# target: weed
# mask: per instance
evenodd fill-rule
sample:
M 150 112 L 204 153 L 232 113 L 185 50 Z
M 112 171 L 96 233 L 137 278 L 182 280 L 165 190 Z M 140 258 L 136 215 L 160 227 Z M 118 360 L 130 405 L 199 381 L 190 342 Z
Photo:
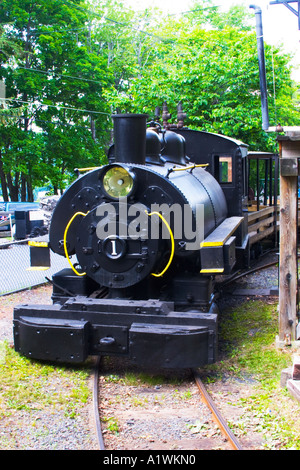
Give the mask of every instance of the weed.
M 173 393 L 173 397 L 178 399 L 181 400 L 188 400 L 192 398 L 192 392 L 189 390 L 187 390 L 183 392 L 179 392 L 178 388 L 177 390 L 176 388 Z
M 121 381 L 123 379 L 119 376 L 114 374 L 111 374 L 105 377 L 105 381 L 108 382 L 117 383 Z
M 189 430 L 190 430 L 192 434 L 196 434 L 200 433 L 204 431 L 206 432 L 209 428 L 208 424 L 203 422 L 199 420 L 197 420 L 192 424 L 188 424 L 186 425 Z
M 132 397 L 131 402 L 135 407 L 142 407 L 148 404 L 149 401 L 148 398 L 144 397 L 145 398 L 136 397 Z
M 107 424 L 107 430 L 117 435 L 119 434 L 119 425 L 117 419 L 114 417 L 104 417 L 100 419 Z

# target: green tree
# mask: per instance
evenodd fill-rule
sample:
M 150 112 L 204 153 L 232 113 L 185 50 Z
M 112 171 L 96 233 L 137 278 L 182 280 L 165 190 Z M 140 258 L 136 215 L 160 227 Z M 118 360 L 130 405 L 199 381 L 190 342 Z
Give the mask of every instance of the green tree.
M 89 50 L 88 16 L 80 1 L 44 0 L 37 2 L 30 0 L 3 0 L 0 6 L 0 21 L 9 40 L 14 41 L 23 51 L 22 57 L 9 57 L 1 71 L 0 79 L 4 79 L 8 96 L 12 97 L 9 108 L 12 113 L 14 109 L 24 105 L 22 117 L 18 122 L 18 127 L 22 134 L 22 139 L 17 138 L 13 131 L 11 135 L 16 139 L 10 145 L 10 149 L 14 148 L 14 153 L 10 152 L 10 160 L 6 160 L 8 153 L 5 140 L 5 131 L 1 128 L 0 143 L 3 174 L 9 189 L 8 181 L 14 179 L 19 191 L 9 191 L 9 196 L 15 201 L 20 194 L 22 198 L 32 199 L 32 181 L 36 179 L 42 181 L 48 178 L 55 190 L 64 188 L 74 174 L 74 167 L 98 164 L 104 159 L 104 148 L 108 137 L 102 132 L 107 122 L 107 108 L 102 96 L 102 91 L 110 77 L 104 63 Z M 37 146 L 33 153 L 33 142 L 39 142 L 42 147 Z M 97 128 L 101 129 L 97 137 Z M 42 133 L 43 138 L 37 136 Z
M 164 35 L 158 24 L 162 24 L 161 12 L 154 10 L 146 10 L 142 12 L 135 12 L 121 3 L 114 0 L 109 0 L 103 3 L 96 2 L 93 8 L 94 20 L 92 24 L 91 35 L 93 51 L 96 51 L 99 57 L 103 58 L 107 64 L 110 73 L 113 79 L 109 87 L 105 88 L 104 95 L 110 104 L 112 112 L 122 112 L 123 100 L 127 98 L 130 99 L 129 92 L 132 80 L 136 78 L 141 79 L 147 72 L 160 52 L 161 38 Z M 120 107 L 118 103 L 120 100 Z
M 276 145 L 275 137 L 261 130 L 261 111 L 256 36 L 254 29 L 250 30 L 245 22 L 241 22 L 241 10 L 233 10 L 228 26 L 225 21 L 228 16 L 219 13 L 219 22 L 216 10 L 212 9 L 210 15 L 205 15 L 200 8 L 200 18 L 191 22 L 185 17 L 164 19 L 164 29 L 165 37 L 157 46 L 155 57 L 144 70 L 142 76 L 132 76 L 128 81 L 126 93 L 107 96 L 124 112 L 144 111 L 152 115 L 157 104 L 166 100 L 171 111 L 175 111 L 177 103 L 181 101 L 188 116 L 187 124 L 192 128 L 225 134 L 241 140 L 250 145 L 251 149 L 275 151 Z M 286 125 L 299 123 L 298 110 L 293 102 L 293 95 L 295 88 L 290 76 L 289 59 L 279 48 L 275 49 L 266 44 L 266 59 L 270 114 L 270 122 L 275 125 L 278 121 Z M 276 78 L 276 114 L 274 107 L 273 84 L 273 74 Z
M 253 23 L 253 14 L 242 5 L 233 5 L 226 11 L 220 10 L 219 6 L 214 4 L 213 0 L 195 0 L 191 7 L 191 10 L 187 14 L 190 20 L 193 24 L 212 27 L 219 30 L 229 27 L 237 27 L 239 30 L 250 31 Z
M 73 168 L 99 165 L 105 161 L 105 151 L 111 139 L 112 124 L 110 114 L 116 112 L 147 112 L 152 118 L 156 107 L 167 101 L 170 110 L 174 112 L 180 100 L 188 117 L 187 124 L 192 128 L 221 133 L 240 139 L 255 149 L 272 150 L 276 147 L 274 137 L 261 129 L 261 112 L 256 39 L 253 16 L 248 10 L 235 6 L 227 13 L 222 12 L 209 0 L 196 0 L 190 11 L 180 15 L 164 15 L 157 9 L 135 12 L 115 0 L 38 0 L 2 0 L 0 6 L 0 80 L 4 80 L 7 92 L 6 109 L 1 108 L 0 131 L 0 178 L 4 198 L 32 198 L 32 186 L 51 182 L 55 191 L 64 189 L 74 176 Z M 279 49 L 266 45 L 266 64 L 269 95 L 270 123 L 299 125 L 297 94 L 297 88 L 291 79 L 290 58 Z M 273 75 L 275 79 L 276 101 L 274 95 Z

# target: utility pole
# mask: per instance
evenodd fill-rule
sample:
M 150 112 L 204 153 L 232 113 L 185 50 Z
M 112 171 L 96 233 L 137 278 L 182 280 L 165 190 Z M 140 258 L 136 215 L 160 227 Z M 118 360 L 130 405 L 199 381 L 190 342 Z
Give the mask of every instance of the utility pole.
M 285 135 L 278 136 L 278 140 L 280 149 L 280 260 L 279 283 L 279 346 L 295 344 L 298 342 L 300 335 L 298 319 L 297 299 L 298 289 L 297 282 L 298 278 L 297 269 L 297 245 L 298 177 L 298 161 L 300 158 L 300 128 L 294 128 L 284 129 L 280 128 L 280 131 L 284 131 Z M 259 66 L 263 124 L 262 127 L 265 131 L 273 131 L 278 132 L 279 128 L 270 128 L 269 125 L 265 67 L 264 58 L 263 30 L 262 25 L 262 16 L 261 7 L 254 5 L 249 6 L 255 10 Z M 299 20 L 300 5 L 300 1 L 292 0 L 274 0 L 269 4 L 282 4 L 298 16 Z M 297 11 L 289 4 L 297 3 L 298 9 Z

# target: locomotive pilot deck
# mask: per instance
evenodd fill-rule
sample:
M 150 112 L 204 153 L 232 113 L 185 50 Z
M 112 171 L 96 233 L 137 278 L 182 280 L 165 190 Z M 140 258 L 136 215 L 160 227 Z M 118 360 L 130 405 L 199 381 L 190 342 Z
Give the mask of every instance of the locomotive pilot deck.
M 21 306 L 15 309 L 14 325 L 16 350 L 25 356 L 37 359 L 71 363 L 82 362 L 90 355 L 119 355 L 129 357 L 133 363 L 165 368 L 174 368 L 193 367 L 214 362 L 217 337 L 216 333 L 217 317 L 216 313 L 174 312 L 174 303 L 154 300 L 143 301 L 100 299 L 91 299 L 83 297 L 74 297 L 63 305 L 43 306 Z

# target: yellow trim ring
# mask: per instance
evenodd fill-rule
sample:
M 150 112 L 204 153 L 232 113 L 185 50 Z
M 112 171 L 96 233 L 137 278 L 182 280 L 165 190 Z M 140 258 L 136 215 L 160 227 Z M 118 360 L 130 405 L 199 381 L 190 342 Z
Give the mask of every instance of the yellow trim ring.
M 164 217 L 158 212 L 153 212 L 149 213 L 146 211 L 145 211 L 148 216 L 157 215 L 158 215 L 165 225 L 170 235 L 171 243 L 171 252 L 168 263 L 167 264 L 165 268 L 159 274 L 151 273 L 152 276 L 157 277 L 161 277 L 166 272 L 170 265 L 173 259 L 175 250 L 175 246 L 174 237 L 171 229 L 168 223 Z
M 74 214 L 69 221 L 65 229 L 64 234 L 63 242 L 64 250 L 65 255 L 71 267 L 75 274 L 79 276 L 83 276 L 87 274 L 85 273 L 80 273 L 75 269 L 70 260 L 68 253 L 66 244 L 67 240 L 67 234 L 70 226 L 74 219 L 79 215 L 85 216 L 89 213 L 78 212 Z
M 168 223 L 164 217 L 158 212 L 153 212 L 149 213 L 145 211 L 148 216 L 158 215 L 163 222 L 167 228 L 169 232 L 171 241 L 171 252 L 169 260 L 165 268 L 159 274 L 153 273 L 151 274 L 155 277 L 161 277 L 166 272 L 170 265 L 173 259 L 175 250 L 175 246 L 174 237 L 171 229 Z M 65 255 L 72 269 L 78 276 L 83 276 L 87 273 L 80 273 L 75 269 L 70 260 L 68 253 L 66 244 L 67 240 L 67 234 L 70 226 L 74 219 L 79 215 L 85 216 L 89 213 L 77 212 L 72 216 L 67 225 L 64 232 L 64 237 L 63 242 Z

